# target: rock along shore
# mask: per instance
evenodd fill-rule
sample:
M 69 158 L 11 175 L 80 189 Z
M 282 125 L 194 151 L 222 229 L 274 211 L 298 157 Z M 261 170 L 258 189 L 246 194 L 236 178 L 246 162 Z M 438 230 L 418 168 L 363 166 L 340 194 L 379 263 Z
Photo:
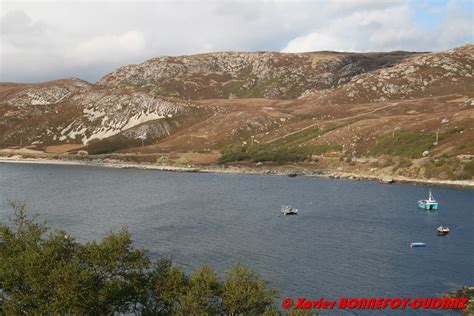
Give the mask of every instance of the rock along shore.
M 201 166 L 181 166 L 161 165 L 138 163 L 131 163 L 119 161 L 86 161 L 70 159 L 59 159 L 61 160 L 38 158 L 24 158 L 16 156 L 8 157 L 4 157 L 0 156 L 0 163 L 17 163 L 40 164 L 73 165 L 78 165 L 102 167 L 117 168 L 130 168 L 146 170 L 152 170 L 174 172 L 191 172 L 214 173 L 225 173 L 238 174 L 261 175 L 292 176 L 290 177 L 301 176 L 330 179 L 344 179 L 356 181 L 376 181 L 387 184 L 396 183 L 404 183 L 448 187 L 462 188 L 474 190 L 474 181 L 466 180 L 451 180 L 421 179 L 396 176 L 379 176 L 340 172 L 309 170 L 300 170 L 296 172 L 288 167 L 282 166 L 270 169 L 266 169 L 237 166 L 221 166 L 217 165 Z

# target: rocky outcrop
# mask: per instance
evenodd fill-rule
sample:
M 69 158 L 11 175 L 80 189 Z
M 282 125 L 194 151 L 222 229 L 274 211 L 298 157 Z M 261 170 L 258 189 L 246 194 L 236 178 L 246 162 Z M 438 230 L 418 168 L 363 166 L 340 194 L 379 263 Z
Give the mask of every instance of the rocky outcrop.
M 80 81 L 74 81 L 57 85 L 43 84 L 29 85 L 24 89 L 8 95 L 3 101 L 4 106 L 0 110 L 0 124 L 4 129 L 0 128 L 1 142 L 7 145 L 15 145 L 28 144 L 42 145 L 68 143 L 80 143 L 86 145 L 92 142 L 109 138 L 119 135 L 125 139 L 135 140 L 143 138 L 153 140 L 170 135 L 175 129 L 179 127 L 180 121 L 192 121 L 193 117 L 197 119 L 209 111 L 185 101 L 167 99 L 136 92 L 130 93 L 97 89 L 91 85 Z
M 79 139 L 84 145 L 95 139 L 100 140 L 110 137 L 152 121 L 167 119 L 171 119 L 176 116 L 184 115 L 191 105 L 183 102 L 173 102 L 139 93 L 130 94 L 116 93 L 100 92 L 81 94 L 73 97 L 71 101 L 77 104 L 82 109 L 82 115 L 76 118 L 69 124 L 65 128 L 61 130 L 59 140 L 74 139 Z M 145 135 L 147 131 L 146 129 L 139 132 Z M 171 131 L 165 131 L 168 135 Z M 199 109 L 199 107 L 195 107 L 192 109 Z
M 468 300 L 468 301 L 465 308 L 460 311 L 465 315 L 474 315 L 474 287 L 470 286 L 464 286 L 462 289 L 455 291 L 448 292 L 443 295 L 446 298 L 464 298 Z
M 474 45 L 467 45 L 462 47 L 439 53 L 429 53 L 411 56 L 402 61 L 394 66 L 360 74 L 352 77 L 348 83 L 333 91 L 322 91 L 314 90 L 305 92 L 304 97 L 311 96 L 320 100 L 335 103 L 350 103 L 383 102 L 389 100 L 399 100 L 457 93 L 465 93 L 469 91 L 474 91 L 474 78 L 473 74 L 474 62 Z
M 364 54 L 324 52 L 297 54 L 290 54 L 270 52 L 240 53 L 236 51 L 188 56 L 155 58 L 138 65 L 130 65 L 120 68 L 98 81 L 98 85 L 115 88 L 120 87 L 125 87 L 154 94 L 172 96 L 188 99 L 233 98 L 256 98 L 291 99 L 299 96 L 308 89 L 323 89 L 332 88 L 349 81 L 354 76 L 376 69 L 392 66 L 410 54 L 404 52 Z
M 20 107 L 35 105 L 47 105 L 56 104 L 64 100 L 68 97 L 76 93 L 83 93 L 92 90 L 92 85 L 79 79 L 68 79 L 66 80 L 62 80 L 54 81 L 39 85 L 27 85 L 11 84 L 11 88 L 3 90 L 1 94 L 2 103 L 4 102 L 9 105 Z

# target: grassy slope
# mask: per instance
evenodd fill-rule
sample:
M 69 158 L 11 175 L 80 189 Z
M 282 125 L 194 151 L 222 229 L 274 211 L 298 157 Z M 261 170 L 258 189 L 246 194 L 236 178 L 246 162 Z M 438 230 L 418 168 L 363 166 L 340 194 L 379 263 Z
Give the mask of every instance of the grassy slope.
M 128 139 L 125 132 L 119 135 L 91 146 L 91 153 L 118 151 L 122 154 L 155 155 L 169 154 L 190 161 L 199 161 L 190 157 L 196 153 L 213 158 L 199 160 L 208 163 L 217 161 L 219 152 L 224 150 L 222 161 L 243 160 L 257 161 L 268 160 L 298 162 L 312 168 L 340 168 L 350 171 L 376 169 L 374 172 L 415 176 L 454 178 L 471 178 L 471 162 L 460 156 L 474 154 L 474 112 L 472 103 L 474 84 L 473 77 L 443 77 L 443 67 L 437 66 L 432 69 L 422 66 L 419 71 L 405 75 L 404 71 L 412 65 L 415 56 L 405 59 L 403 67 L 394 67 L 394 77 L 389 78 L 380 70 L 369 72 L 349 84 L 327 90 L 319 90 L 314 94 L 302 99 L 276 100 L 248 97 L 261 96 L 272 84 L 281 87 L 287 84 L 277 79 L 256 81 L 253 85 L 242 86 L 242 82 L 222 73 L 194 74 L 190 77 L 177 77 L 150 90 L 139 84 L 135 88 L 153 94 L 175 94 L 176 89 L 181 89 L 178 94 L 189 92 L 204 93 L 196 98 L 227 97 L 231 94 L 244 99 L 207 99 L 193 102 L 203 108 L 208 115 L 190 115 L 188 119 L 176 122 L 176 127 L 170 135 L 148 140 L 143 149 L 135 139 Z M 0 108 L 0 114 L 9 125 L 3 124 L 0 128 L 0 135 L 9 135 L 11 140 L 18 142 L 19 133 L 8 133 L 18 126 L 29 135 L 44 124 L 54 125 L 77 114 L 73 106 L 52 107 L 50 113 L 45 112 L 42 119 L 35 112 L 35 106 L 24 110 L 22 116 L 11 115 L 17 110 L 4 103 Z M 378 92 L 365 93 L 373 87 L 386 84 L 404 86 L 410 76 L 420 76 L 424 87 L 423 78 L 439 75 L 440 79 L 426 89 L 421 90 L 415 87 L 410 91 L 392 95 L 384 101 L 373 101 Z M 22 89 L 22 85 L 4 85 L 0 91 L 3 98 Z M 328 55 L 323 58 L 315 53 L 310 57 L 324 62 L 329 59 L 354 58 L 348 55 Z M 293 90 L 291 84 L 285 88 L 285 97 L 292 98 L 301 93 L 301 89 Z M 360 91 L 356 99 L 349 98 L 347 87 Z M 366 157 L 379 159 L 369 164 L 360 162 Z M 442 53 L 430 55 L 431 59 L 451 55 Z M 436 131 L 440 135 L 438 145 L 433 145 Z M 472 47 L 467 47 L 467 56 L 472 56 Z M 429 152 L 428 157 L 422 157 L 425 151 Z M 366 59 L 366 64 L 374 61 Z M 454 60 L 461 60 L 458 55 Z

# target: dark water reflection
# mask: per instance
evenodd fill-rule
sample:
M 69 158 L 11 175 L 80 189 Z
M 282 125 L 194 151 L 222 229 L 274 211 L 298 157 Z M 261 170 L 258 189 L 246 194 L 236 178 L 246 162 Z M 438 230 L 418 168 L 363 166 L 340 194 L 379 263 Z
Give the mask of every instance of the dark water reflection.
M 280 289 L 283 296 L 316 298 L 322 297 L 336 299 L 342 296 L 378 296 L 429 297 L 466 285 L 474 285 L 474 195 L 474 191 L 432 187 L 435 197 L 442 203 L 439 212 L 428 213 L 416 208 L 416 200 L 427 196 L 428 187 L 408 185 L 382 185 L 377 183 L 302 178 L 250 176 L 218 174 L 181 173 L 75 166 L 12 164 L 0 164 L 0 217 L 3 221 L 10 216 L 7 200 L 26 200 L 31 210 L 38 213 L 54 228 L 64 228 L 82 241 L 101 238 L 106 232 L 127 225 L 134 237 L 137 246 L 149 249 L 151 257 L 169 257 L 189 271 L 202 264 L 214 265 L 221 272 L 236 262 L 246 263 Z M 300 208 L 300 216 L 277 217 L 281 203 Z M 435 228 L 441 224 L 451 226 L 452 234 L 438 238 Z M 408 248 L 411 241 L 424 241 L 428 247 L 414 249 Z

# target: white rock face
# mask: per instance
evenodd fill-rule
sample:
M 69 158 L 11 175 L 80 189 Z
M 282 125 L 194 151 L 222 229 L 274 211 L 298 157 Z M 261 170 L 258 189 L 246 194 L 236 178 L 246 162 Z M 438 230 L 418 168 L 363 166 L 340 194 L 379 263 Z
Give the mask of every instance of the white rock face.
M 16 94 L 11 98 L 6 100 L 6 103 L 10 105 L 17 106 L 43 105 L 56 104 L 75 93 L 81 93 L 91 89 L 91 85 L 83 81 L 72 79 L 67 82 L 67 83 L 49 86 L 27 89 Z
M 14 116 L 0 116 L 0 124 L 10 124 L 9 119 L 15 119 L 19 122 L 37 122 L 32 124 L 20 124 L 22 128 L 9 130 L 6 137 L 15 138 L 18 134 L 29 135 L 27 142 L 38 144 L 65 143 L 80 143 L 87 144 L 92 141 L 105 139 L 120 134 L 126 139 L 136 139 L 137 132 L 147 133 L 152 140 L 169 134 L 180 125 L 179 121 L 189 113 L 197 115 L 213 111 L 185 101 L 172 100 L 132 91 L 101 89 L 82 81 L 69 79 L 55 82 L 27 85 L 22 91 L 21 86 L 12 86 L 17 92 L 7 94 L 0 102 L 14 108 L 6 113 L 14 113 Z
M 71 100 L 83 109 L 83 115 L 75 119 L 65 128 L 61 132 L 63 140 L 70 139 L 81 139 L 82 143 L 86 144 L 92 140 L 107 138 L 128 130 L 145 123 L 152 121 L 171 117 L 185 112 L 191 105 L 188 103 L 174 103 L 160 98 L 156 98 L 143 94 L 121 94 L 119 93 L 111 94 L 107 92 L 92 92 L 94 93 L 82 94 L 73 97 Z

